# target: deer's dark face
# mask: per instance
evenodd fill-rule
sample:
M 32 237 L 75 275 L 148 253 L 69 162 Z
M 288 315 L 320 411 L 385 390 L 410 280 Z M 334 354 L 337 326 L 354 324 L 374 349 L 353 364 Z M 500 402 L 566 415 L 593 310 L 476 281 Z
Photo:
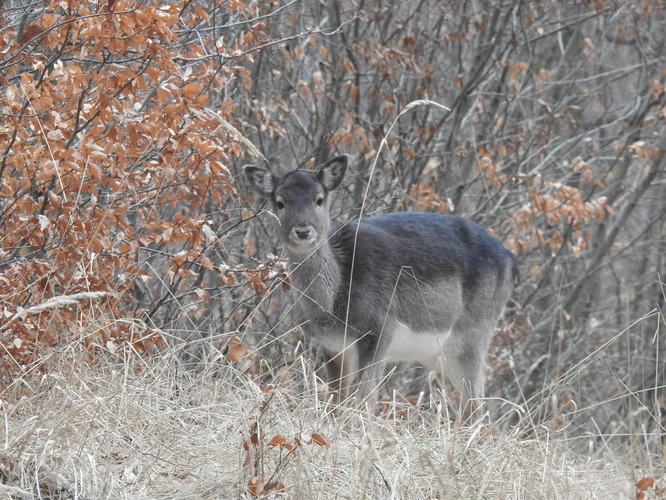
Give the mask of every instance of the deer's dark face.
M 280 224 L 279 235 L 281 243 L 287 252 L 293 256 L 306 256 L 327 241 L 330 224 L 329 206 L 330 193 L 338 187 L 344 178 L 348 161 L 347 156 L 340 156 L 319 167 L 313 172 L 298 170 L 289 173 L 282 177 L 273 176 L 269 171 L 256 167 L 245 167 L 246 174 L 255 191 L 271 201 L 274 214 L 278 217 Z

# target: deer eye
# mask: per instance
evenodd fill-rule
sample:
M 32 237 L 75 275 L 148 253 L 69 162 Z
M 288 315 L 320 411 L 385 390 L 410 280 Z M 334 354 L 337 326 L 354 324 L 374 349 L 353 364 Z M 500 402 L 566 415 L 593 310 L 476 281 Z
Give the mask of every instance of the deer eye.
M 318 196 L 320 197 L 317 197 L 316 202 L 317 206 L 322 206 L 324 202 L 324 198 L 322 196 Z
M 278 210 L 281 210 L 285 208 L 285 205 L 283 201 L 277 200 L 276 203 L 275 203 Z

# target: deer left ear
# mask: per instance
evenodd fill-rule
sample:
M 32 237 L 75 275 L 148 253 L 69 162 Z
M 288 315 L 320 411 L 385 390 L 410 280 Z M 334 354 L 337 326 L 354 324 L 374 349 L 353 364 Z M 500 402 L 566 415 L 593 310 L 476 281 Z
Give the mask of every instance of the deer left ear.
M 348 164 L 348 155 L 341 155 L 329 161 L 321 167 L 317 173 L 317 178 L 327 191 L 332 191 L 338 188 L 342 182 L 344 178 Z
M 253 189 L 264 198 L 270 199 L 274 188 L 274 176 L 267 170 L 259 167 L 251 166 L 245 166 L 243 170 Z

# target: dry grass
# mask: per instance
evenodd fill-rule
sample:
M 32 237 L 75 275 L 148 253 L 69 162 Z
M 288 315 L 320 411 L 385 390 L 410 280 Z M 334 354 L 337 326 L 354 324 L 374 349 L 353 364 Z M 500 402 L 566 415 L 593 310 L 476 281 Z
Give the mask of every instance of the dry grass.
M 380 418 L 350 410 L 338 415 L 328 414 L 315 396 L 302 391 L 308 384 L 307 370 L 293 366 L 280 374 L 275 388 L 263 391 L 233 363 L 218 358 L 196 372 L 184 370 L 171 351 L 148 363 L 135 362 L 123 364 L 99 361 L 95 366 L 77 362 L 75 354 L 43 377 L 16 381 L 2 396 L 2 451 L 0 457 L 0 498 L 189 498 L 251 498 L 247 485 L 255 476 L 265 483 L 279 483 L 283 489 L 266 491 L 258 497 L 299 499 L 360 498 L 579 499 L 636 499 L 636 481 L 643 477 L 656 477 L 658 484 L 646 490 L 646 498 L 656 498 L 664 473 L 660 459 L 638 460 L 636 454 L 617 456 L 605 447 L 584 453 L 554 425 L 533 422 L 528 414 L 514 427 L 485 424 L 462 428 L 429 413 L 415 410 L 401 420 Z M 285 446 L 268 446 L 271 439 L 299 445 L 291 454 Z

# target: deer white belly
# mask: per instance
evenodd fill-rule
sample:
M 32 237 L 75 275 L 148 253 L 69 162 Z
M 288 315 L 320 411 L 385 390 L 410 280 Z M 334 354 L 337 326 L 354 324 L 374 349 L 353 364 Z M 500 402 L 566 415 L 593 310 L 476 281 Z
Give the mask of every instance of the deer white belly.
M 411 361 L 420 363 L 429 369 L 436 369 L 442 361 L 443 347 L 450 335 L 451 331 L 435 332 L 415 332 L 406 325 L 399 322 L 397 327 L 392 333 L 392 338 L 386 353 L 386 360 L 395 362 L 398 361 Z

